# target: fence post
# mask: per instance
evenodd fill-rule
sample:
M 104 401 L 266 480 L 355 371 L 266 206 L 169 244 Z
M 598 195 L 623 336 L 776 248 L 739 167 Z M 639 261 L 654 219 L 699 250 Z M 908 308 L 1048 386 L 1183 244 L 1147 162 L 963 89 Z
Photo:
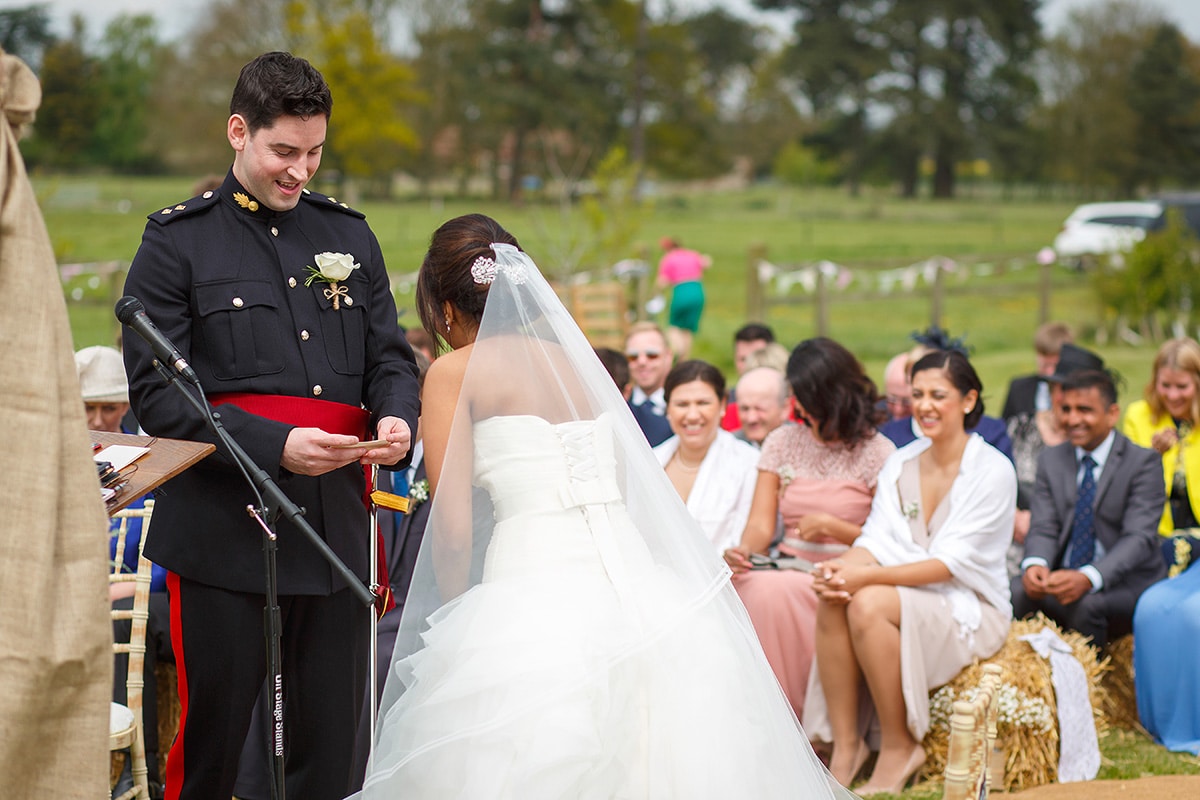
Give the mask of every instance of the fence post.
M 1050 317 L 1051 287 L 1052 265 L 1048 263 L 1039 263 L 1039 308 L 1038 319 L 1039 325 L 1044 324 L 1049 321 Z
M 767 249 L 764 244 L 756 243 L 749 248 L 746 270 L 746 320 L 766 322 L 766 311 L 762 286 L 759 277 L 759 262 L 764 261 L 767 255 Z
M 931 298 L 931 317 L 930 322 L 931 326 L 941 327 L 941 321 L 943 313 L 944 289 L 944 272 L 940 260 L 936 265 L 935 275 Z
M 826 278 L 822 263 L 816 267 L 815 300 L 815 312 L 816 336 L 828 336 L 828 299 Z

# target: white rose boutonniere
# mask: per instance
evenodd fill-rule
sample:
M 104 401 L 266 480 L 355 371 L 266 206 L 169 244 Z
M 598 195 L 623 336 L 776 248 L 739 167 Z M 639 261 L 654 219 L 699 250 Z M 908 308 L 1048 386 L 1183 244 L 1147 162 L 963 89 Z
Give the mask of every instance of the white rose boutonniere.
M 360 268 L 360 264 L 354 262 L 353 256 L 348 253 L 323 252 L 314 255 L 316 266 L 306 266 L 308 277 L 305 282 L 306 287 L 311 285 L 314 280 L 328 283 L 329 287 L 324 290 L 325 298 L 332 300 L 334 311 L 339 310 L 339 302 L 342 297 L 348 306 L 353 304 L 353 300 L 348 294 L 348 287 L 338 285 L 350 276 L 353 271 Z

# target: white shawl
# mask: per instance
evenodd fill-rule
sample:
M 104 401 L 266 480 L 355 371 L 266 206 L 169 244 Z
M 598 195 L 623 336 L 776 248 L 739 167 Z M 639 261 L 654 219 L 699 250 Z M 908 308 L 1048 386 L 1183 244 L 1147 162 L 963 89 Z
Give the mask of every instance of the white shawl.
M 718 430 L 716 438 L 710 446 L 700 466 L 686 504 L 687 509 L 719 553 L 739 543 L 748 518 L 758 475 L 757 466 L 760 452 L 750 444 L 740 441 L 729 432 Z M 678 437 L 673 436 L 654 448 L 653 452 L 664 468 L 677 451 L 679 443 Z
M 932 445 L 924 436 L 893 453 L 883 465 L 869 516 L 855 545 L 866 549 L 883 565 L 899 565 L 935 558 L 943 562 L 953 575 L 952 580 L 923 587 L 946 594 L 962 636 L 969 637 L 980 626 L 981 614 L 978 597 L 1011 617 L 1011 598 L 1006 566 L 1006 552 L 1012 538 L 1017 482 L 1012 462 L 976 434 L 971 435 L 964 451 L 959 472 L 949 492 L 950 511 L 927 550 L 915 543 L 900 503 L 898 481 L 902 466 Z

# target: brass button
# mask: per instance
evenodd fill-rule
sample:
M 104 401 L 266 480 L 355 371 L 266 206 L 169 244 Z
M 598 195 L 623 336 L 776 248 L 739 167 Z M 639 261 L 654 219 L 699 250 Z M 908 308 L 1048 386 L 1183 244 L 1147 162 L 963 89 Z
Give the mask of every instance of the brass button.
M 322 394 L 323 388 L 319 385 L 315 385 L 312 390 L 314 395 L 318 396 Z
M 239 297 L 235 297 L 232 301 L 232 305 L 236 308 L 241 308 L 245 305 L 243 299 Z
M 308 341 L 310 337 L 309 331 L 303 329 L 300 333 L 300 337 L 302 341 Z
M 289 277 L 287 282 L 290 288 L 294 288 L 298 285 L 295 277 Z
M 277 227 L 271 226 L 270 231 L 273 236 L 277 237 L 279 232 Z

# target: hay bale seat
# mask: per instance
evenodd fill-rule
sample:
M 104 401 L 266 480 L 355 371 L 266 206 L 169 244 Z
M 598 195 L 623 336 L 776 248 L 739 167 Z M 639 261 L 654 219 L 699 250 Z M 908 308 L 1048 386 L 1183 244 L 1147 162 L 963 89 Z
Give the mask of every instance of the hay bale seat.
M 1111 642 L 1107 652 L 1110 668 L 1106 670 L 1102 678 L 1102 684 L 1106 692 L 1104 713 L 1110 725 L 1114 727 L 1135 730 L 1144 732 L 1138 714 L 1134 678 L 1133 655 L 1134 637 L 1130 634 Z
M 993 774 L 989 782 L 993 790 L 1013 791 L 1056 781 L 1059 746 L 1057 708 L 1049 661 L 1038 655 L 1021 637 L 1049 627 L 1069 645 L 1085 671 L 1098 734 L 1103 734 L 1109 724 L 1105 713 L 1110 703 L 1101 678 L 1109 669 L 1108 658 L 1099 659 L 1089 639 L 1075 632 L 1065 632 L 1049 619 L 1040 614 L 1032 619 L 1013 621 L 1006 643 L 995 656 L 967 667 L 951 682 L 930 693 L 931 727 L 923 742 L 927 759 L 920 776 L 932 782 L 941 781 L 945 770 L 950 732 L 949 723 L 954 700 L 972 700 L 982 678 L 984 664 L 997 664 L 1002 670 L 995 749 L 1003 756 L 1003 775 Z

